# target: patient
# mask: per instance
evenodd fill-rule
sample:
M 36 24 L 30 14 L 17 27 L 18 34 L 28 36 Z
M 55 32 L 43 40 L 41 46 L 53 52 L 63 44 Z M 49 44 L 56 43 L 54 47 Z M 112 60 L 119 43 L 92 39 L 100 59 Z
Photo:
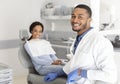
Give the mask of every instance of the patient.
M 25 49 L 30 56 L 30 57 L 35 68 L 37 72 L 41 75 L 46 75 L 51 72 L 59 72 L 62 68 L 64 66 L 60 65 L 62 64 L 62 61 L 58 59 L 56 55 L 54 54 L 56 54 L 51 45 L 50 42 L 49 42 L 46 40 L 40 39 L 41 34 L 42 35 L 44 28 L 42 23 L 35 21 L 37 22 L 33 22 L 30 26 L 29 31 L 31 34 L 31 36 L 25 44 L 25 46 L 24 44 Z

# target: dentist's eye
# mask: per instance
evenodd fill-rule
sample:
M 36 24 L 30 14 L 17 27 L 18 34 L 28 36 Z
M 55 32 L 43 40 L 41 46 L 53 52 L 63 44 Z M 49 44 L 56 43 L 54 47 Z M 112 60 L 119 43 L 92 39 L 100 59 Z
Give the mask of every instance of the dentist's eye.
M 78 18 L 78 19 L 83 20 L 84 18 L 84 16 L 83 15 L 79 15 Z
M 72 15 L 71 18 L 71 19 L 75 19 L 77 17 Z

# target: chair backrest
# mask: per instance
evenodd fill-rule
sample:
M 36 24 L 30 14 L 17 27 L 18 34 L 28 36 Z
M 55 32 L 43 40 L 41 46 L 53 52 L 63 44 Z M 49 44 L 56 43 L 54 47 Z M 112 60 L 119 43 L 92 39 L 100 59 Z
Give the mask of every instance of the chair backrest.
M 26 40 L 29 38 L 27 30 L 23 29 L 22 28 L 19 32 L 20 44 L 18 54 L 19 59 L 22 65 L 26 68 L 33 68 L 33 65 L 31 60 L 24 47 L 25 41 Z
M 24 43 L 20 44 L 20 47 L 18 53 L 19 59 L 22 65 L 26 68 L 32 68 L 33 66 L 32 62 L 29 56 L 25 50 L 24 47 Z

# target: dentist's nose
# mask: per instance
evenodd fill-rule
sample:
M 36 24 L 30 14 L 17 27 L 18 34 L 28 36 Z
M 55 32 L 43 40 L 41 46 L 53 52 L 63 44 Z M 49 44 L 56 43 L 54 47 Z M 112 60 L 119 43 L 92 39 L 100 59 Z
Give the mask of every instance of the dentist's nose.
M 76 23 L 78 22 L 78 18 L 76 17 L 70 20 L 73 22 Z

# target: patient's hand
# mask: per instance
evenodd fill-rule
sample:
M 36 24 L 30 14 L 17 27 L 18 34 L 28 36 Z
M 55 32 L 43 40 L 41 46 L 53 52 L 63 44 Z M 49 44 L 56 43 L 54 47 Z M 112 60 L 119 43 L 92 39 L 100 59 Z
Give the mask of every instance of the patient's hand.
M 62 61 L 60 60 L 56 60 L 51 64 L 54 65 L 61 65 L 62 63 Z

